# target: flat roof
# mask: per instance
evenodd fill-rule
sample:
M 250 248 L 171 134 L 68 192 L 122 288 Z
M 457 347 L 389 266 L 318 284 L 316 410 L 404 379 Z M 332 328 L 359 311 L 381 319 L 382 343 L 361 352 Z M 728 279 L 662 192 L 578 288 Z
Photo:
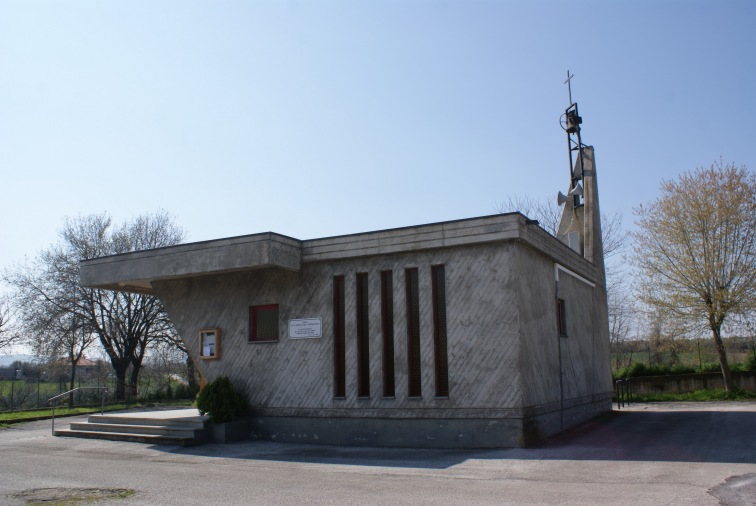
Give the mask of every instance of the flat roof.
M 587 278 L 595 278 L 595 272 L 591 264 L 520 213 L 508 213 L 422 225 L 316 239 L 300 240 L 271 232 L 185 244 L 127 253 L 81 261 L 80 282 L 85 287 L 149 294 L 153 294 L 152 281 L 186 278 L 231 272 L 272 268 L 299 271 L 303 263 L 409 252 L 515 240 L 524 241 L 534 248 L 562 263 L 569 263 L 571 268 Z

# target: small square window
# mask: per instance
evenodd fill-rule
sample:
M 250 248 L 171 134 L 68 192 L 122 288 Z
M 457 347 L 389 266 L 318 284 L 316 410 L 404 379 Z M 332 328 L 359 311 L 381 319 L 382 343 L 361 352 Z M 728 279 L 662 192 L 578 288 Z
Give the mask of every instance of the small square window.
M 250 309 L 249 321 L 250 325 L 249 342 L 270 342 L 279 340 L 279 307 L 277 303 L 273 305 L 253 306 Z

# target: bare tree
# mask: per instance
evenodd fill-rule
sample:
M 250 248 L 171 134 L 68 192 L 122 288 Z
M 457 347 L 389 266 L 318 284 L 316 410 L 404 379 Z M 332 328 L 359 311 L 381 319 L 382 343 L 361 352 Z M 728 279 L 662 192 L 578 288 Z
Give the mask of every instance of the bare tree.
M 616 352 L 615 363 L 615 369 L 621 368 L 621 357 L 619 351 L 624 343 L 628 340 L 635 314 L 631 292 L 617 289 L 608 292 L 607 298 L 608 305 L 610 346 Z
M 153 342 L 163 339 L 173 331 L 171 322 L 157 297 L 113 291 L 84 289 L 83 293 L 87 310 L 86 317 L 91 329 L 97 336 L 113 367 L 117 383 L 116 398 L 135 396 L 137 392 L 138 376 L 148 349 Z M 163 211 L 157 214 L 141 216 L 116 228 L 112 227 L 111 218 L 106 215 L 95 215 L 75 220 L 67 220 L 62 233 L 65 242 L 71 245 L 80 260 L 95 258 L 101 256 L 162 247 L 177 244 L 183 239 L 184 233 L 174 222 L 172 217 Z M 127 383 L 126 376 L 130 367 L 130 376 Z
M 15 288 L 18 301 L 26 307 L 22 318 L 31 329 L 35 329 L 34 338 L 40 347 L 49 350 L 66 349 L 75 371 L 75 363 L 92 340 L 98 341 L 109 358 L 116 377 L 116 398 L 122 399 L 136 394 L 139 371 L 150 344 L 172 332 L 172 326 L 158 298 L 150 296 L 83 288 L 78 283 L 79 261 L 102 256 L 177 244 L 183 237 L 183 232 L 168 214 L 161 212 L 139 217 L 118 227 L 113 227 L 111 218 L 105 213 L 64 220 L 60 243 L 41 253 L 33 266 L 19 268 L 6 272 L 4 279 Z
M 549 199 L 536 200 L 528 196 L 524 197 L 517 196 L 494 206 L 494 211 L 498 213 L 519 212 L 530 218 L 538 221 L 540 226 L 550 234 L 556 236 L 561 217 L 562 209 L 556 202 Z M 601 219 L 603 250 L 605 260 L 624 253 L 627 246 L 628 233 L 622 229 L 622 213 L 617 212 L 610 214 L 602 214 Z
M 561 216 L 561 208 L 554 202 L 549 199 L 545 199 L 537 200 L 529 196 L 518 196 L 514 197 L 510 197 L 505 201 L 494 206 L 494 211 L 500 214 L 512 212 L 519 212 L 531 219 L 537 220 L 540 226 L 550 234 L 556 236 Z
M 14 344 L 14 342 L 18 340 L 18 335 L 11 327 L 11 321 L 12 317 L 11 312 L 11 306 L 8 300 L 4 298 L 0 298 L 0 350 L 1 350 Z
M 83 306 L 81 296 L 77 301 L 78 283 L 78 260 L 59 246 L 55 246 L 43 252 L 33 261 L 6 273 L 5 279 L 15 290 L 15 301 L 26 344 L 30 345 L 37 355 L 52 361 L 63 360 L 68 364 L 70 389 L 74 389 L 77 365 L 87 348 L 95 342 L 96 338 L 81 327 Z M 73 393 L 68 400 L 73 404 Z
M 165 333 L 162 339 L 165 345 L 178 351 L 184 355 L 185 371 L 187 382 L 187 386 L 190 391 L 195 391 L 198 387 L 196 376 L 196 369 L 195 364 L 187 348 L 185 343 L 175 331 Z
M 732 390 L 733 383 L 722 337 L 723 327 L 730 317 L 752 310 L 756 297 L 756 176 L 745 168 L 720 163 L 684 173 L 675 181 L 662 181 L 660 196 L 647 207 L 641 206 L 636 211 L 638 229 L 633 235 L 635 242 L 634 261 L 642 275 L 641 294 L 646 303 L 676 320 L 679 326 L 707 328 L 716 346 L 726 390 Z

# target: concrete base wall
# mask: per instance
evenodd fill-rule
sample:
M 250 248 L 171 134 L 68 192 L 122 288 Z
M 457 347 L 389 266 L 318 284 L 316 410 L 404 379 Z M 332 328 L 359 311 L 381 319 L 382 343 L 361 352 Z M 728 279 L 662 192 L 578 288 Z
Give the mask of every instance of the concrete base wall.
M 538 441 L 580 424 L 602 414 L 612 410 L 612 404 L 611 393 L 606 393 L 578 403 L 574 401 L 565 402 L 564 410 L 559 408 L 531 417 L 531 426 L 526 439 L 526 447 Z
M 479 448 L 520 447 L 524 446 L 523 433 L 523 421 L 519 419 L 385 419 L 361 418 L 259 417 L 254 417 L 252 423 L 252 436 L 256 438 L 281 442 L 323 444 L 351 446 L 424 448 Z
M 611 399 L 609 393 L 600 399 L 573 406 L 565 406 L 564 414 L 559 408 L 523 418 L 383 418 L 268 416 L 252 416 L 252 438 L 291 443 L 304 443 L 355 446 L 462 449 L 489 448 L 527 447 L 544 438 L 611 410 Z

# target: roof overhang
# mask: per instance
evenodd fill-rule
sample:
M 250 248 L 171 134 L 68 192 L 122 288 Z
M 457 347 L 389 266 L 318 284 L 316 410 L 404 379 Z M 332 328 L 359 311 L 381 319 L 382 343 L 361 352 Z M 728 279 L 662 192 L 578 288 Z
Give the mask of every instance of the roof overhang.
M 157 281 L 195 277 L 241 271 L 275 268 L 298 271 L 303 263 L 319 262 L 447 248 L 508 241 L 522 242 L 588 279 L 594 279 L 596 275 L 594 266 L 520 213 L 510 213 L 379 231 L 302 241 L 270 232 L 266 233 L 173 246 L 151 250 L 140 251 L 83 261 L 80 270 L 80 282 L 85 287 L 154 295 L 152 283 Z
M 85 287 L 149 294 L 154 294 L 151 283 L 155 281 L 257 269 L 276 268 L 298 271 L 301 265 L 301 242 L 295 239 L 269 232 L 260 234 L 180 245 L 150 250 L 140 251 L 83 261 L 80 270 L 80 283 Z

